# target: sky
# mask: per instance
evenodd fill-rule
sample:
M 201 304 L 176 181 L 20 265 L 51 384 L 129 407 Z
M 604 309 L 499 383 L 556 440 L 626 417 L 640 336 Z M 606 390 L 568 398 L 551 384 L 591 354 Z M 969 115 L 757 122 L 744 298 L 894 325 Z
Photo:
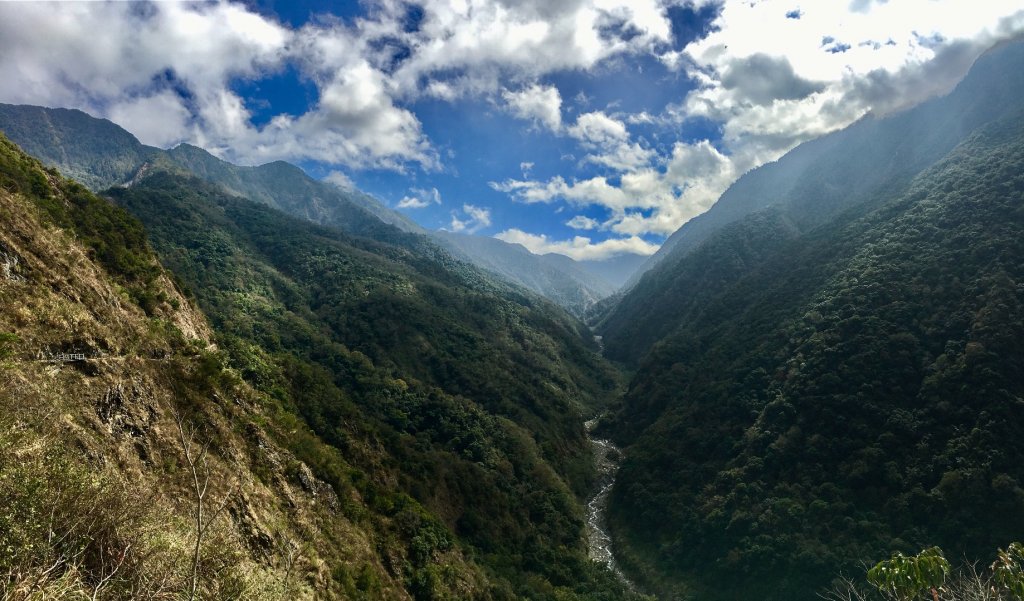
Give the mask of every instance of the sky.
M 986 48 L 1024 32 L 1024 7 L 1016 0 L 476 0 L 254 0 L 243 2 L 0 2 L 0 102 L 78 108 L 120 124 L 145 143 L 166 148 L 188 141 L 239 165 L 284 160 L 300 165 L 313 177 L 364 190 L 426 227 L 497 237 L 539 253 L 558 252 L 578 259 L 601 260 L 628 253 L 650 255 L 677 227 L 709 208 L 734 179 L 809 139 L 843 127 L 869 114 L 884 115 L 950 90 Z

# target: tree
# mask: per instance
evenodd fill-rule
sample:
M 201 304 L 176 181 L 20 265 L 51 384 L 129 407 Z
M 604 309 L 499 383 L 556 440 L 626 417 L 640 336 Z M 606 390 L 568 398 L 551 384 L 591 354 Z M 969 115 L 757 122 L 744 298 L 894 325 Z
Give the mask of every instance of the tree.
M 213 511 L 207 513 L 207 501 L 211 472 L 207 458 L 209 446 L 208 444 L 199 445 L 196 441 L 196 428 L 190 424 L 186 424 L 181 415 L 175 414 L 181 445 L 192 482 L 192 492 L 193 514 L 195 529 L 195 542 L 191 561 L 188 600 L 195 601 L 198 593 L 203 541 L 210 527 L 226 508 L 231 496 L 231 492 L 227 493 Z

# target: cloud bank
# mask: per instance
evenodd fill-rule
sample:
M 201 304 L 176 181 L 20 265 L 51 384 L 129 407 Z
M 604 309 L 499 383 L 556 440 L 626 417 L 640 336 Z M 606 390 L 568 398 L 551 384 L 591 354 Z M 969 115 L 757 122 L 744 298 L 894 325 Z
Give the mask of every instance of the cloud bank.
M 736 177 L 809 139 L 842 127 L 869 113 L 887 113 L 949 90 L 986 47 L 1024 31 L 1024 10 L 1016 0 L 935 0 L 795 2 L 778 0 L 520 0 L 367 0 L 361 15 L 346 20 L 323 15 L 300 27 L 289 27 L 241 3 L 224 0 L 212 3 L 126 2 L 0 3 L 0 101 L 80 108 L 120 123 L 146 143 L 166 147 L 187 140 L 232 161 L 250 164 L 279 159 L 320 162 L 334 169 L 437 172 L 446 164 L 414 109 L 417 103 L 483 100 L 531 128 L 552 134 L 576 147 L 560 174 L 535 179 L 532 156 L 523 161 L 522 178 L 490 182 L 491 188 L 518 202 L 589 211 L 560 224 L 595 235 L 559 240 L 510 228 L 499 234 L 531 248 L 583 257 L 619 252 L 649 253 L 653 239 L 670 234 L 687 220 L 707 209 Z M 693 86 L 659 111 L 634 113 L 590 105 L 583 91 L 568 108 L 554 76 L 567 73 L 592 73 L 631 56 L 655 60 Z M 281 112 L 257 119 L 239 85 L 291 73 L 311 88 L 314 102 L 296 114 Z M 670 6 L 718 8 L 706 34 L 679 48 L 668 15 Z M 479 231 L 491 225 L 490 211 L 467 204 L 450 215 L 452 231 Z M 663 140 L 697 122 L 712 123 L 721 134 L 710 140 Z M 439 204 L 441 193 L 424 188 L 405 196 L 397 206 L 410 209 Z M 653 128 L 663 136 L 659 144 L 639 134 Z

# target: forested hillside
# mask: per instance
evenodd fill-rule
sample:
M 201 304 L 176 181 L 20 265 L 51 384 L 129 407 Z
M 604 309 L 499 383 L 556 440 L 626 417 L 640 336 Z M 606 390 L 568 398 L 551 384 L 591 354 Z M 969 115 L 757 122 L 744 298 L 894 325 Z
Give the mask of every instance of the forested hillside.
M 1024 115 L 1019 114 L 981 129 L 896 195 L 871 198 L 830 223 L 794 238 L 790 224 L 771 213 L 745 221 L 713 238 L 680 263 L 686 317 L 648 353 L 632 381 L 620 414 L 619 441 L 629 444 L 610 507 L 624 561 L 658 591 L 684 591 L 702 599 L 811 599 L 834 575 L 859 571 L 861 563 L 938 544 L 952 557 L 988 559 L 992 549 L 1024 536 L 1024 400 Z
M 213 335 L 203 315 L 179 292 L 150 249 L 142 225 L 130 215 L 27 157 L 6 139 L 0 138 L 0 300 L 5 309 L 0 315 L 0 514 L 0 594 L 7 599 L 122 599 L 195 598 L 214 599 L 409 598 L 414 570 L 409 549 L 420 530 L 443 531 L 443 526 L 410 500 L 403 511 L 384 516 L 351 490 L 328 487 L 297 455 L 330 457 L 337 473 L 360 473 L 271 399 L 251 388 L 223 364 L 224 356 L 209 344 Z M 421 569 L 450 570 L 460 574 L 434 590 L 486 591 L 487 578 L 453 546 L 418 560 Z
M 352 487 L 384 514 L 400 509 L 406 494 L 439 518 L 505 586 L 493 595 L 543 597 L 563 586 L 616 591 L 615 582 L 588 564 L 582 544 L 582 512 L 577 496 L 587 493 L 592 465 L 582 426 L 583 417 L 597 409 L 615 389 L 615 374 L 585 345 L 582 326 L 545 301 L 496 284 L 470 266 L 410 251 L 407 247 L 342 234 L 227 194 L 198 179 L 154 172 L 130 188 L 111 190 L 113 200 L 143 220 L 163 261 L 178 276 L 208 314 L 231 366 L 248 382 L 302 416 L 313 430 L 364 471 L 359 478 L 334 473 L 336 487 Z M 330 475 L 332 465 L 310 460 Z M 427 545 L 449 545 L 443 535 Z
M 152 594 L 141 587 L 167 569 L 161 588 L 188 591 L 190 583 L 187 468 L 155 468 L 179 459 L 176 416 L 183 416 L 185 430 L 199 428 L 193 452 L 216 439 L 209 461 L 214 500 L 229 507 L 203 539 L 199 581 L 203 598 L 304 598 L 614 599 L 631 597 L 612 576 L 585 558 L 580 497 L 587 492 L 592 467 L 581 421 L 615 389 L 614 373 L 588 348 L 579 325 L 547 302 L 493 282 L 471 267 L 406 246 L 347 236 L 228 194 L 200 180 L 155 170 L 131 188 L 114 190 L 117 201 L 144 222 L 37 165 L 4 140 L 3 189 L 22 195 L 4 198 L 4 216 L 21 237 L 3 240 L 4 294 L 18 309 L 0 324 L 5 385 L 0 492 L 15 524 L 31 513 L 56 512 L 46 528 L 70 531 L 83 564 L 74 563 L 76 547 L 46 546 L 0 558 L 11 575 L 3 590 L 16 591 L 29 579 L 109 597 Z M 75 530 L 81 518 L 114 519 L 146 493 L 142 485 L 160 496 L 144 503 L 170 520 L 170 548 L 145 538 L 157 514 L 141 510 L 109 533 Z M 34 360 L 37 353 L 85 353 L 79 370 Z M 57 464 L 22 484 L 18 465 Z M 76 491 L 91 512 L 59 494 L 90 481 L 101 488 Z M 65 426 L 43 417 L 48 402 L 69 415 Z M 41 533 L 18 526 L 6 533 L 27 544 Z M 172 284 L 149 248 L 147 233 L 178 284 Z M 60 257 L 77 243 L 89 248 L 66 266 Z M 136 562 L 111 577 L 111 557 Z M 65 300 L 29 302 L 29 289 Z M 195 302 L 210 315 L 212 331 L 191 303 Z M 58 571 L 43 572 L 53 557 L 62 557 Z M 42 442 L 70 436 L 67 447 Z M 219 349 L 191 338 L 212 337 Z M 27 225 L 44 218 L 51 226 Z

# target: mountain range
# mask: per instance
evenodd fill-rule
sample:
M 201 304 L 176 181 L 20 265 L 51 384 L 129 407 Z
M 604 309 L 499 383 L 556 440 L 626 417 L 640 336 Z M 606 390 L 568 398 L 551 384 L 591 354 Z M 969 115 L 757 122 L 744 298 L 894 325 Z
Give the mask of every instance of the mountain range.
M 131 134 L 108 120 L 96 119 L 80 111 L 0 104 L 0 127 L 10 139 L 40 159 L 95 191 L 130 184 L 154 168 L 187 173 L 218 185 L 231 194 L 269 205 L 292 215 L 357 234 L 376 235 L 382 222 L 405 232 L 426 235 L 454 255 L 550 299 L 579 316 L 599 300 L 612 294 L 640 263 L 641 258 L 618 260 L 612 266 L 603 261 L 578 262 L 561 255 L 536 256 L 521 246 L 490 238 L 426 230 L 404 215 L 383 205 L 380 201 L 357 190 L 312 179 L 298 167 L 282 161 L 251 167 L 234 166 L 197 147 L 185 143 L 169 150 L 143 145 Z
M 1024 538 L 1024 109 L 1024 42 L 991 48 L 951 93 L 897 113 L 867 116 L 845 129 L 808 142 L 737 180 L 708 212 L 682 226 L 645 265 L 590 265 L 491 239 L 425 231 L 367 195 L 312 179 L 287 162 L 240 168 L 189 144 L 166 150 L 147 147 L 116 125 L 75 111 L 0 104 L 0 188 L 0 301 L 13 309 L 0 314 L 0 507 L 0 547 L 21 550 L 0 563 L 11 575 L 38 575 L 44 587 L 106 592 L 112 598 L 201 589 L 203 598 L 492 599 L 643 599 L 642 590 L 662 599 L 808 601 L 867 562 L 940 544 L 949 557 L 988 564 L 995 549 Z M 599 481 L 585 423 L 623 449 L 606 516 L 616 558 L 631 581 L 588 559 L 584 544 L 585 503 Z M 205 529 L 199 482 L 212 481 Z
M 103 199 L 25 155 L 6 139 L 0 169 L 4 307 L 1 321 L 4 428 L 0 434 L 0 499 L 16 512 L 4 514 L 0 542 L 19 553 L 2 559 L 13 574 L 33 578 L 56 561 L 59 578 L 6 582 L 11 586 L 43 586 L 44 597 L 64 588 L 122 598 L 195 590 L 204 598 L 595 598 L 636 598 L 610 574 L 587 561 L 583 544 L 583 499 L 595 475 L 582 421 L 605 404 L 618 385 L 616 372 L 597 355 L 587 328 L 552 303 L 452 257 L 420 234 L 406 232 L 349 205 L 322 203 L 306 214 L 348 218 L 343 227 L 321 225 L 237 195 L 220 179 L 236 173 L 234 184 L 259 193 L 263 169 L 207 171 L 205 180 L 158 155 L 131 176 L 131 186 L 110 188 Z M 78 167 L 117 181 L 132 169 L 110 168 L 115 152 Z M 62 156 L 90 157 L 78 143 L 61 145 Z M 281 182 L 298 173 L 292 166 L 272 165 Z M 33 520 L 34 515 L 59 515 L 60 525 Z M 201 505 L 205 489 L 207 518 L 190 519 Z M 78 115 L 89 134 L 98 121 Z M 108 530 L 81 530 L 79 520 Z M 161 519 L 165 538 L 152 538 Z M 27 479 L 17 466 L 39 470 Z M 80 141 L 72 127 L 60 135 Z

